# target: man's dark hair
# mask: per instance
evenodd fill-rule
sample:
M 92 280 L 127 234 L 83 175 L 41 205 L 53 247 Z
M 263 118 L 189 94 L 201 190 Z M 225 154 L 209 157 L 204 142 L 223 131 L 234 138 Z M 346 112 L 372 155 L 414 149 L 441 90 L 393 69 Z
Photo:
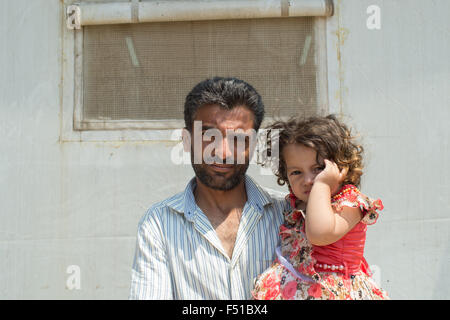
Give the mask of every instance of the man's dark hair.
M 261 96 L 258 93 L 251 85 L 242 80 L 233 77 L 227 78 L 219 77 L 215 77 L 203 81 L 196 85 L 186 97 L 184 108 L 184 117 L 186 129 L 192 133 L 193 120 L 195 116 L 197 109 L 205 105 L 218 105 L 223 108 L 230 110 L 238 106 L 245 106 L 253 112 L 255 117 L 254 125 L 254 129 L 258 131 L 264 116 L 264 107 Z

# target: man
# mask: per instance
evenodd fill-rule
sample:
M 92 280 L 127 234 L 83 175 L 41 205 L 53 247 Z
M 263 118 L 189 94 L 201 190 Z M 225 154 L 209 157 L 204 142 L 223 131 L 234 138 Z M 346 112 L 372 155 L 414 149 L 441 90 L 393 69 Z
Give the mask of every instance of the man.
M 136 250 L 132 273 L 130 299 L 250 299 L 254 278 L 268 267 L 273 260 L 278 238 L 278 229 L 283 220 L 283 213 L 289 204 L 283 199 L 275 199 L 257 185 L 246 173 L 253 148 L 246 142 L 243 148 L 238 148 L 229 137 L 232 132 L 257 132 L 263 119 L 264 109 L 261 97 L 249 84 L 235 78 L 214 78 L 205 80 L 193 88 L 186 98 L 184 115 L 186 128 L 184 139 L 185 146 L 191 153 L 191 160 L 195 175 L 184 191 L 151 207 L 140 221 L 138 229 Z M 211 131 L 217 134 L 214 139 L 205 137 Z M 210 148 L 213 143 L 215 148 Z

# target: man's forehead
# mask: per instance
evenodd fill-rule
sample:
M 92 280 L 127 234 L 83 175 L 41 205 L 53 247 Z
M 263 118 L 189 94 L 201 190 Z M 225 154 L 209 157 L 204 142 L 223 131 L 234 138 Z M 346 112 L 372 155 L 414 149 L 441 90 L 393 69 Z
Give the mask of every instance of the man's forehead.
M 195 114 L 194 121 L 202 121 L 204 127 L 205 126 L 216 127 L 220 126 L 224 129 L 230 128 L 229 129 L 235 128 L 237 126 L 248 127 L 248 126 L 252 127 L 255 118 L 254 114 L 250 109 L 245 106 L 237 106 L 231 109 L 227 109 L 219 106 L 220 105 L 206 105 L 199 108 Z

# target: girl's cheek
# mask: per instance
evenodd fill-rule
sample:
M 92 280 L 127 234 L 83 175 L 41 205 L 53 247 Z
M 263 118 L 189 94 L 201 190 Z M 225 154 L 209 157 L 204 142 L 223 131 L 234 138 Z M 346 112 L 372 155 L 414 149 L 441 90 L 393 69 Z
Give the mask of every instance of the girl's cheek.
M 291 189 L 293 188 L 293 183 L 292 179 L 288 177 L 288 183 Z
M 292 176 L 294 177 L 289 178 L 289 183 L 293 189 L 295 189 L 299 188 L 299 187 L 302 183 L 301 179 L 297 176 Z
M 296 180 L 293 176 L 289 176 L 288 179 L 290 185 L 293 186 L 294 186 L 294 185 L 296 181 Z

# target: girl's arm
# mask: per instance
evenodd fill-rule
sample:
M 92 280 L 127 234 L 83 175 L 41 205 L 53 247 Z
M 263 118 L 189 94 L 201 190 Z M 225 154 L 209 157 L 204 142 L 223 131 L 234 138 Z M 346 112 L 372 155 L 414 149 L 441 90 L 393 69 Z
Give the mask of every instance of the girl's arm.
M 336 192 L 340 184 L 343 180 L 347 172 L 346 168 L 340 171 L 336 164 L 330 161 L 325 160 L 326 167 L 315 179 L 308 199 L 306 213 L 306 235 L 309 241 L 314 245 L 323 246 L 336 242 L 354 227 L 362 218 L 362 211 L 358 208 L 345 207 L 339 214 L 335 213 L 331 205 L 331 199 L 332 193 Z

